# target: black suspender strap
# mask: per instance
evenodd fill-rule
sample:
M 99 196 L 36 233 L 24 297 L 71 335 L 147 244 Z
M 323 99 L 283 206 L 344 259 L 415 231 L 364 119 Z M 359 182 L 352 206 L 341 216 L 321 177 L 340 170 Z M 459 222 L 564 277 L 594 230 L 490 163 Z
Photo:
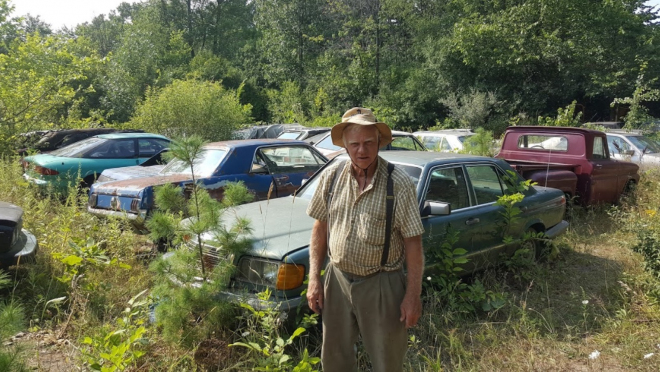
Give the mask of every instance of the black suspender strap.
M 394 164 L 388 162 L 387 192 L 386 201 L 386 219 L 385 240 L 382 254 L 381 263 L 381 267 L 385 266 L 388 260 L 391 236 L 393 215 L 394 209 L 394 190 L 392 177 L 391 175 L 394 169 Z
M 339 176 L 343 170 L 345 166 L 346 160 L 342 160 L 338 165 L 334 172 L 332 180 L 330 185 L 328 194 L 327 199 L 326 210 L 327 216 L 327 236 L 326 249 L 330 250 L 329 249 L 330 235 L 330 208 L 334 193 L 334 187 Z

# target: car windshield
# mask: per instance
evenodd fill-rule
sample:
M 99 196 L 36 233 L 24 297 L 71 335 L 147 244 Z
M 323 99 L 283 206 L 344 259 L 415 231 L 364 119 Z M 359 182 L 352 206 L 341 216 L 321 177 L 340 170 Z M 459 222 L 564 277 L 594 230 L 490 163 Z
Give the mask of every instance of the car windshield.
M 629 136 L 628 139 L 638 148 L 643 151 L 646 149 L 645 153 L 649 154 L 656 153 L 660 152 L 660 145 L 650 139 L 643 136 Z
M 89 150 L 100 145 L 104 143 L 109 140 L 105 139 L 96 137 L 93 137 L 86 139 L 61 148 L 51 152 L 50 154 L 55 156 L 68 157 L 80 157 Z
M 311 200 L 312 197 L 317 189 L 321 174 L 323 170 L 329 167 L 333 164 L 338 161 L 346 160 L 345 158 L 339 159 L 335 158 L 327 165 L 320 171 L 316 173 L 313 179 L 306 183 L 296 195 L 296 198 L 300 198 L 306 200 Z M 395 163 L 397 167 L 401 168 L 409 175 L 416 187 L 423 168 L 406 164 Z
M 212 149 L 214 150 L 203 150 L 193 163 L 194 174 L 198 177 L 210 177 L 227 154 L 227 150 Z M 182 160 L 175 158 L 169 162 L 161 172 L 163 174 L 187 174 L 192 175 L 192 172 L 189 166 Z
M 278 139 L 296 139 L 300 136 L 300 132 L 283 132 L 285 133 L 281 133 L 278 137 Z
M 332 139 L 330 135 L 327 135 L 324 139 L 316 144 L 316 148 L 317 147 L 329 150 L 338 151 L 342 149 L 341 147 L 337 146 L 332 143 Z

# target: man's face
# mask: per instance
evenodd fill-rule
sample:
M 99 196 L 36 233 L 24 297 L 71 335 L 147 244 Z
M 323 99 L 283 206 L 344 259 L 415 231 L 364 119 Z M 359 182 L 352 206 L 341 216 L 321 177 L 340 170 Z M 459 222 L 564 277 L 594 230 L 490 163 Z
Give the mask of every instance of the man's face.
M 372 125 L 367 126 L 358 126 L 356 129 L 352 128 L 344 133 L 346 149 L 353 163 L 362 169 L 366 169 L 373 163 L 377 156 L 379 148 L 378 139 L 378 131 L 376 127 Z

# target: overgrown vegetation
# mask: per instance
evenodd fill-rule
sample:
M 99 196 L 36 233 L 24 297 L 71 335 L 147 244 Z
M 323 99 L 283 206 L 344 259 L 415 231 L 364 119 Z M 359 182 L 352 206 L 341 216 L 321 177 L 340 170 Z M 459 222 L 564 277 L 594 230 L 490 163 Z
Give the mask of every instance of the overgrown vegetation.
M 245 310 L 217 301 L 213 295 L 222 288 L 231 269 L 218 264 L 206 272 L 207 281 L 200 280 L 203 263 L 196 249 L 180 249 L 168 260 L 155 259 L 155 248 L 148 237 L 136 235 L 119 221 L 98 219 L 85 213 L 83 201 L 74 196 L 64 201 L 43 197 L 21 181 L 19 165 L 5 159 L 0 192 L 4 199 L 25 207 L 26 227 L 36 234 L 42 247 L 36 263 L 12 269 L 2 277 L 2 334 L 4 343 L 18 331 L 40 331 L 71 340 L 82 352 L 70 361 L 74 365 L 86 364 L 91 368 L 174 368 L 214 370 L 224 368 L 253 369 L 267 366 L 290 370 L 302 363 L 310 370 L 318 369 L 320 339 L 315 331 L 287 333 L 276 313 Z M 660 230 L 655 211 L 660 205 L 659 172 L 645 172 L 633 202 L 590 210 L 573 209 L 569 233 L 555 242 L 558 253 L 539 265 L 524 265 L 513 259 L 505 266 L 491 268 L 470 278 L 431 275 L 424 299 L 425 309 L 420 326 L 412 330 L 405 370 L 489 369 L 558 369 L 567 370 L 585 368 L 656 370 L 660 365 L 653 353 L 657 353 L 660 286 L 657 271 L 657 239 L 652 237 Z M 19 340 L 1 348 L 0 363 L 11 361 L 14 371 L 34 360 L 35 351 Z M 437 258 L 440 266 L 450 273 L 463 263 L 449 233 L 440 244 L 446 252 Z M 145 307 L 147 288 L 155 305 L 156 324 L 146 321 L 152 311 Z M 194 247 L 194 234 L 177 231 L 177 235 Z M 249 348 L 228 345 L 237 343 L 250 344 Z M 588 358 L 595 350 L 601 354 L 595 359 Z M 148 270 L 148 264 L 153 261 L 155 271 Z

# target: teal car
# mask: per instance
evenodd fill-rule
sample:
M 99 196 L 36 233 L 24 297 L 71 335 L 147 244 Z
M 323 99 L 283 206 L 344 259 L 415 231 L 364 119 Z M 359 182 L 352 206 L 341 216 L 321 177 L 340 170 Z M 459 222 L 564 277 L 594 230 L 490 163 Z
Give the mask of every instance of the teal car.
M 70 185 L 77 186 L 81 182 L 83 187 L 89 187 L 100 174 L 106 169 L 139 165 L 165 148 L 169 147 L 170 139 L 161 135 L 149 133 L 114 133 L 95 136 L 48 153 L 29 156 L 23 159 L 24 177 L 27 181 L 41 187 L 51 189 L 56 192 L 64 193 Z
M 524 199 L 516 206 L 521 209 L 518 218 L 505 228 L 502 215 L 504 208 L 496 203 L 499 197 L 509 194 L 524 180 L 504 160 L 463 154 L 408 151 L 381 151 L 379 155 L 407 172 L 416 186 L 419 212 L 425 231 L 423 236 L 427 276 L 443 268 L 434 258 L 449 233 L 457 233 L 458 240 L 453 248 L 465 248 L 468 261 L 463 267 L 466 274 L 497 264 L 523 246 L 534 256 L 543 248 L 538 240 L 522 240 L 532 232 L 545 233 L 546 238 L 553 238 L 563 233 L 569 225 L 564 219 L 566 200 L 563 192 L 557 189 L 535 186 L 524 191 Z M 202 236 L 205 263 L 231 258 L 238 268 L 222 296 L 249 303 L 257 308 L 277 305 L 285 314 L 295 312 L 299 305 L 306 307 L 303 292 L 309 268 L 309 244 L 314 220 L 305 214 L 308 204 L 317 187 L 319 175 L 336 161 L 348 160 L 346 155 L 341 155 L 319 171 L 292 196 L 246 204 L 236 207 L 234 213 L 224 214 L 226 224 L 232 224 L 232 216 L 244 217 L 251 221 L 253 244 L 248 252 L 238 257 L 225 257 L 210 233 Z M 266 302 L 255 295 L 267 289 L 271 290 L 271 298 Z

